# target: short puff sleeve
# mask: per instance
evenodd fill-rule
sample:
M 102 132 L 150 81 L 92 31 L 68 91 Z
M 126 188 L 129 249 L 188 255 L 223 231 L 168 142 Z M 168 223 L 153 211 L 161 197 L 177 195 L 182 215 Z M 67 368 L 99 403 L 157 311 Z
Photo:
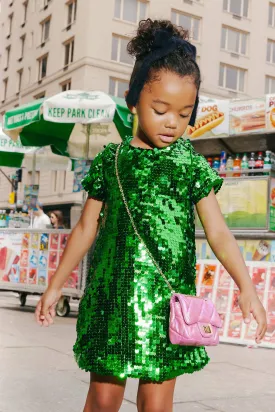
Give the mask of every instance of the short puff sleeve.
M 213 188 L 215 193 L 216 194 L 221 188 L 223 183 L 223 179 L 219 176 L 217 172 L 211 168 L 205 158 L 201 155 L 195 152 L 192 147 L 191 154 L 191 160 L 192 164 L 191 171 L 192 169 L 191 188 L 191 197 L 194 204 L 197 204 L 202 198 L 207 197 L 210 193 Z
M 92 163 L 89 171 L 84 178 L 81 183 L 84 189 L 88 194 L 88 196 L 97 200 L 101 201 L 105 201 L 105 189 L 103 169 L 103 151 L 102 153 L 97 154 Z

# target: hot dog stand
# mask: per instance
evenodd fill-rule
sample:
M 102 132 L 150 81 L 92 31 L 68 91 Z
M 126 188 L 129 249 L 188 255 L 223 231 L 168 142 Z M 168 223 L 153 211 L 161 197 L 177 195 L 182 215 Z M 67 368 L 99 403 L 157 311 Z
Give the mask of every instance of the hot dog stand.
M 234 171 L 221 172 L 224 178 L 224 184 L 217 198 L 227 224 L 235 236 L 260 299 L 263 303 L 268 315 L 268 330 L 265 338 L 261 346 L 275 348 L 275 175 L 274 165 L 270 171 L 260 170 L 242 170 L 234 178 Z M 203 103 L 223 113 L 215 119 L 224 119 L 212 130 L 209 124 L 204 129 L 206 133 L 198 133 L 198 127 L 189 132 L 189 136 L 196 151 L 207 157 L 211 155 L 218 156 L 223 150 L 232 155 L 239 153 L 256 152 L 269 150 L 275 153 L 275 96 L 266 96 L 265 99 L 255 99 L 247 101 L 228 102 L 229 113 L 225 114 L 218 101 L 208 101 Z M 224 321 L 222 330 L 220 331 L 221 341 L 237 344 L 253 345 L 257 323 L 253 320 L 248 326 L 243 323 L 242 316 L 238 303 L 239 292 L 234 282 L 217 259 L 208 244 L 198 218 L 196 218 L 197 274 L 197 287 L 199 295 L 211 297 Z M 199 126 L 206 126 L 201 122 Z

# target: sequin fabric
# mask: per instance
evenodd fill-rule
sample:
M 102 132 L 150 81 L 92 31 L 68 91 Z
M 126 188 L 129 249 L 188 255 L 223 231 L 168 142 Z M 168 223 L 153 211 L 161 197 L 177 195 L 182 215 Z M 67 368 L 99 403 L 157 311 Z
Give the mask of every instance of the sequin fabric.
M 170 344 L 168 335 L 170 291 L 149 257 L 147 252 L 134 233 L 119 191 L 115 173 L 115 154 L 117 145 L 111 143 L 96 158 L 83 182 L 84 187 L 91 197 L 103 201 L 99 233 L 92 260 L 85 292 L 80 304 L 77 326 L 77 340 L 74 347 L 75 356 L 80 368 L 103 375 L 111 375 L 123 379 L 129 377 L 157 381 L 164 381 L 185 373 L 191 373 L 201 369 L 208 363 L 209 359 L 204 348 L 185 347 Z M 195 153 L 189 141 L 179 140 L 165 149 L 147 149 L 135 148 L 128 142 L 123 143 L 119 157 L 119 173 L 127 201 L 140 234 L 176 292 L 195 295 L 195 245 L 194 204 L 209 194 L 212 188 L 218 191 L 223 181 L 208 165 L 203 157 Z

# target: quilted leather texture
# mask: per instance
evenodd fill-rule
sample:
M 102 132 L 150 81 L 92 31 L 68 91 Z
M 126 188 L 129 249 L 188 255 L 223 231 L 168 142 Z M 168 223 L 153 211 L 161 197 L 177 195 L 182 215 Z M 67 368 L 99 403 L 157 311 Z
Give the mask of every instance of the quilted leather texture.
M 214 346 L 219 344 L 219 334 L 218 329 L 222 327 L 222 322 L 213 303 L 209 300 L 180 294 L 175 294 L 171 297 L 170 304 L 170 316 L 169 335 L 171 343 L 174 344 L 189 346 Z

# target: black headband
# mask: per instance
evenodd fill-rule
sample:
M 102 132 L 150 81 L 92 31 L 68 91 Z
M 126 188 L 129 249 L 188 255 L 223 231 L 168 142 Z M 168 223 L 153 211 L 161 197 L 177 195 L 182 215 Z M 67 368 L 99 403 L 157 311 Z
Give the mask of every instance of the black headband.
M 141 92 L 147 79 L 152 63 L 166 56 L 175 50 L 180 46 L 186 54 L 186 56 L 190 56 L 195 62 L 196 58 L 196 47 L 187 41 L 183 39 L 173 36 L 168 31 L 159 29 L 155 32 L 155 36 L 154 41 L 152 47 L 152 52 L 147 56 L 143 59 L 141 66 L 136 75 L 130 87 L 126 100 L 127 103 L 132 106 L 136 106 Z M 199 97 L 197 95 L 193 111 L 190 120 L 189 125 L 194 126 L 195 123 L 197 110 L 199 102 Z

